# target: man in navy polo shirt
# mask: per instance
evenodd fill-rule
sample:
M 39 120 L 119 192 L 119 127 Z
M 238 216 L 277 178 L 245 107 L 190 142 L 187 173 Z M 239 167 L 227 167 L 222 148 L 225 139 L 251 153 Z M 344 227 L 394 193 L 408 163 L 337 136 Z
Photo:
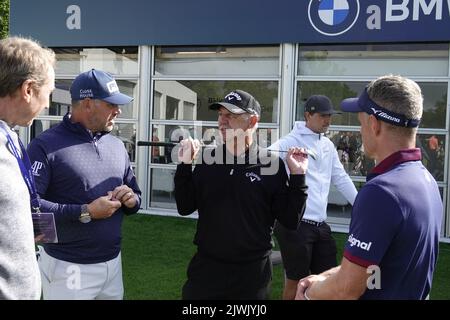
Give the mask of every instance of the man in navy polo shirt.
M 40 251 L 39 266 L 41 271 L 44 299 L 123 299 L 122 273 L 120 249 L 121 245 L 121 226 L 124 215 L 136 213 L 140 207 L 141 193 L 131 166 L 128 154 L 122 141 L 110 134 L 116 119 L 121 113 L 120 105 L 129 104 L 134 99 L 120 92 L 117 83 L 109 73 L 93 69 L 79 75 L 73 82 L 70 90 L 72 101 L 71 113 L 66 114 L 62 122 L 58 125 L 44 132 L 33 140 L 28 148 L 38 192 L 42 199 L 41 211 L 54 213 L 59 243 L 46 243 Z
M 419 86 L 412 80 L 398 76 L 383 76 L 370 83 L 360 97 L 344 100 L 341 106 L 344 111 L 358 112 L 365 153 L 376 161 L 376 167 L 367 175 L 367 182 L 358 194 L 353 208 L 348 240 L 346 244 L 341 265 L 318 275 L 314 275 L 301 280 L 298 287 L 296 299 L 426 299 L 429 294 L 438 254 L 439 240 L 443 210 L 442 202 L 436 181 L 421 162 L 421 151 L 416 147 L 416 134 L 423 110 L 423 100 Z

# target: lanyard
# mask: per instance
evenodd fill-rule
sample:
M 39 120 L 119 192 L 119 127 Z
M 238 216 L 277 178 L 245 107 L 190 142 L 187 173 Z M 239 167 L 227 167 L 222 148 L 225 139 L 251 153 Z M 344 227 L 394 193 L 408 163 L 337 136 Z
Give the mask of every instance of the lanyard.
M 28 188 L 30 196 L 32 209 L 39 213 L 40 203 L 39 198 L 36 191 L 34 177 L 31 171 L 31 164 L 28 156 L 22 142 L 18 139 L 20 147 L 22 154 L 21 158 L 20 154 L 7 130 L 0 125 L 0 127 L 4 132 L 7 138 L 10 148 L 18 163 L 23 178 Z

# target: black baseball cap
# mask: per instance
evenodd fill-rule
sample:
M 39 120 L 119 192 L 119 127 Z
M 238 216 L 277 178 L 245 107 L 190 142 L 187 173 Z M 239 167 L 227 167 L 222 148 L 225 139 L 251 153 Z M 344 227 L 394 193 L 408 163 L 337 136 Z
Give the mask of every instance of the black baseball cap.
M 331 100 L 328 97 L 324 95 L 313 95 L 309 97 L 304 106 L 304 111 L 307 112 L 313 113 L 328 114 L 332 115 L 335 114 L 341 114 L 341 112 L 334 110 Z
M 258 101 L 250 94 L 242 90 L 234 90 L 227 94 L 221 102 L 213 103 L 208 107 L 213 110 L 217 110 L 221 107 L 225 108 L 230 112 L 234 114 L 241 114 L 246 113 L 255 114 L 260 116 L 261 112 L 261 107 Z

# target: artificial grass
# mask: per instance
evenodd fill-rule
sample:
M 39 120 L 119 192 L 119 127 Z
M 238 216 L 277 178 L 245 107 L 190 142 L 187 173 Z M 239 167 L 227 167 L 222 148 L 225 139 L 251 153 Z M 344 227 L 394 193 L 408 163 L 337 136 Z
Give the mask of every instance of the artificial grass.
M 166 217 L 139 214 L 124 218 L 122 251 L 123 267 L 123 275 L 125 290 L 125 300 L 176 300 L 181 299 L 181 289 L 186 279 L 186 268 L 195 251 L 195 247 L 192 242 L 195 232 L 196 220 L 173 217 Z M 450 245 L 441 243 L 438 264 L 434 277 L 431 299 L 450 299 L 450 273 L 448 272 L 450 264 Z M 274 266 L 271 299 L 277 300 L 281 298 L 283 282 L 283 270 L 281 265 Z M 338 261 L 340 261 L 344 244 L 347 238 L 346 234 L 334 234 L 337 242 L 338 252 Z

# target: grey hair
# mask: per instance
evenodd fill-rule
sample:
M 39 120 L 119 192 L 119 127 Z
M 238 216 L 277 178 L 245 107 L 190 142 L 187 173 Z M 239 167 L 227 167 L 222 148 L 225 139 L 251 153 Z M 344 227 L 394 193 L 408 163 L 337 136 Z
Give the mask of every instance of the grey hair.
M 405 77 L 394 75 L 387 75 L 378 78 L 370 83 L 367 89 L 368 94 L 371 99 L 379 105 L 390 111 L 403 115 L 409 119 L 421 119 L 423 112 L 423 99 L 420 87 L 416 82 Z
M 48 80 L 48 71 L 56 65 L 55 53 L 51 50 L 40 46 L 40 44 L 33 40 L 17 37 L 11 37 L 0 40 L 0 97 L 4 97 L 8 95 L 13 95 L 20 86 L 27 80 L 33 80 L 33 89 L 38 89 L 45 85 Z

